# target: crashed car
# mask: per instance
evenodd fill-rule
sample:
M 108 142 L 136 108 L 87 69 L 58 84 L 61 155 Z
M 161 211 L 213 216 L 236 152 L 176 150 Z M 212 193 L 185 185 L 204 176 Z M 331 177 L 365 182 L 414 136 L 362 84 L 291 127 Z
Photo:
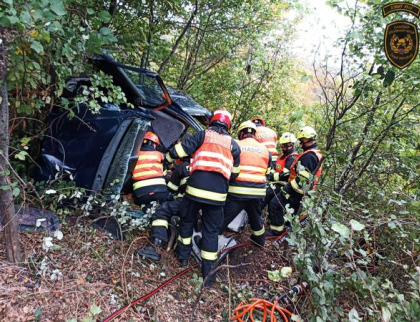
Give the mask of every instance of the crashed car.
M 107 195 L 128 193 L 131 189 L 130 178 L 146 131 L 152 131 L 159 135 L 162 152 L 170 148 L 190 129 L 197 131 L 202 129 L 202 124 L 206 124 L 211 116 L 211 112 L 197 103 L 190 97 L 173 89 L 169 91 L 159 75 L 149 70 L 123 65 L 108 55 L 95 55 L 90 59 L 98 70 L 112 76 L 114 84 L 120 86 L 128 101 L 134 108 L 98 102 L 101 106 L 99 114 L 93 114 L 84 103 L 73 107 L 74 117 L 68 118 L 69 111 L 63 112 L 56 108 L 49 115 L 50 128 L 42 144 L 41 157 L 41 168 L 37 179 L 45 181 L 55 177 L 58 171 L 71 177 L 77 186 L 94 192 L 105 191 Z M 90 85 L 90 80 L 88 76 L 70 78 L 62 95 L 70 101 L 76 97 L 80 90 Z

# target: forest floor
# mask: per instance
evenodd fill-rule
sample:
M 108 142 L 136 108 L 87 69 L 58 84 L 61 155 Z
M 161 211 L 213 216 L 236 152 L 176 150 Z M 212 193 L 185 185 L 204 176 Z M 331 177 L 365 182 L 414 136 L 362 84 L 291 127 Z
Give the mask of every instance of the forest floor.
M 104 319 L 122 307 L 158 288 L 162 283 L 185 270 L 178 263 L 172 252 L 161 251 L 162 257 L 161 262 L 153 262 L 139 257 L 134 249 L 148 245 L 149 231 L 143 231 L 133 238 L 122 241 L 114 240 L 107 233 L 91 228 L 89 220 L 79 221 L 72 219 L 60 228 L 64 236 L 61 240 L 53 239 L 55 246 L 47 252 L 43 247 L 43 233 L 21 233 L 20 238 L 25 260 L 23 267 L 16 267 L 5 262 L 5 249 L 0 249 L 0 321 L 95 321 Z M 113 321 L 228 321 L 234 309 L 242 302 L 249 302 L 249 298 L 260 298 L 269 299 L 275 295 L 286 291 L 297 282 L 295 271 L 290 277 L 277 279 L 269 276 L 268 271 L 275 273 L 285 266 L 294 266 L 291 260 L 293 249 L 275 245 L 271 238 L 262 249 L 252 245 L 235 249 L 227 255 L 218 271 L 215 283 L 209 288 L 201 288 L 201 271 L 199 265 L 172 281 L 153 295 L 122 313 Z M 299 314 L 299 307 L 305 302 L 305 296 L 300 296 L 288 305 L 282 305 L 295 314 Z M 242 233 L 230 233 L 238 243 L 249 242 L 249 230 Z M 191 257 L 190 266 L 196 262 Z

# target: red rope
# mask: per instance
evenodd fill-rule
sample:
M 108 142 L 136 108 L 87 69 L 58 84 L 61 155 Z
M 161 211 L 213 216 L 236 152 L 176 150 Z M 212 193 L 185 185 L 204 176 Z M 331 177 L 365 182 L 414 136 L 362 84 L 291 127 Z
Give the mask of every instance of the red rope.
M 131 307 L 152 296 L 155 294 L 167 285 L 193 269 L 201 264 L 201 262 L 199 262 L 177 274 L 163 283 L 155 289 L 147 294 L 139 298 L 118 310 L 113 313 L 103 320 L 103 322 L 107 322 L 111 321 L 116 317 Z M 238 244 L 222 250 L 222 253 L 251 244 L 251 242 L 247 242 Z M 266 239 L 274 239 L 284 241 L 284 237 L 289 233 L 286 231 L 279 236 L 270 236 Z

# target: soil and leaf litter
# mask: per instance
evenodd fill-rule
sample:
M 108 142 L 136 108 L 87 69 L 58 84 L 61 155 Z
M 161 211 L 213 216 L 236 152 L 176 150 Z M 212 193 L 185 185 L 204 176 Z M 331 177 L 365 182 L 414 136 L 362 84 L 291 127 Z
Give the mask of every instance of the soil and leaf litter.
M 141 258 L 135 253 L 135 249 L 148 245 L 148 231 L 144 231 L 139 234 L 132 234 L 124 241 L 115 240 L 105 232 L 91 228 L 89 219 L 78 220 L 70 219 L 62 228 L 63 236 L 61 240 L 53 239 L 54 246 L 47 251 L 43 247 L 45 234 L 34 232 L 21 234 L 22 245 L 27 259 L 23 268 L 5 264 L 1 264 L 0 297 L 0 318 L 5 321 L 89 321 L 102 320 L 124 306 L 149 293 L 173 276 L 186 269 L 180 267 L 172 252 L 160 250 L 162 261 L 156 262 Z M 202 289 L 202 279 L 199 266 L 168 284 L 154 295 L 125 311 L 114 320 L 119 321 L 199 321 L 227 321 L 236 307 L 242 302 L 249 303 L 250 298 L 259 298 L 268 300 L 278 293 L 286 292 L 297 281 L 293 274 L 283 278 L 280 273 L 283 267 L 293 266 L 286 254 L 292 251 L 281 245 L 274 246 L 272 240 L 268 240 L 262 249 L 249 245 L 231 251 L 218 269 L 216 283 L 210 288 Z M 239 243 L 248 242 L 249 231 L 245 230 L 242 234 L 230 233 Z M 299 313 L 299 303 L 304 298 L 297 298 L 297 302 L 290 302 L 286 307 L 295 314 Z M 4 262 L 5 252 L 0 250 L 0 257 Z M 191 257 L 190 266 L 196 262 Z

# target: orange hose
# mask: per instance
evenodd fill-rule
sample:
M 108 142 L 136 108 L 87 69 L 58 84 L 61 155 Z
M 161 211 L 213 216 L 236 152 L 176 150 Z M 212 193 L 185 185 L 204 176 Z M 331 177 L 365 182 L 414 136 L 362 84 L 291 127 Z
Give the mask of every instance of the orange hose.
M 287 315 L 291 317 L 292 313 L 286 309 L 283 308 L 277 305 L 278 303 L 276 300 L 274 303 L 261 299 L 253 298 L 249 300 L 254 303 L 246 304 L 243 303 L 233 310 L 233 316 L 229 318 L 232 321 L 244 322 L 242 318 L 248 316 L 251 321 L 255 322 L 253 315 L 254 310 L 258 311 L 264 315 L 262 321 L 265 322 L 268 315 L 271 319 L 267 322 L 276 322 L 276 312 L 282 317 L 285 322 L 289 321 Z

